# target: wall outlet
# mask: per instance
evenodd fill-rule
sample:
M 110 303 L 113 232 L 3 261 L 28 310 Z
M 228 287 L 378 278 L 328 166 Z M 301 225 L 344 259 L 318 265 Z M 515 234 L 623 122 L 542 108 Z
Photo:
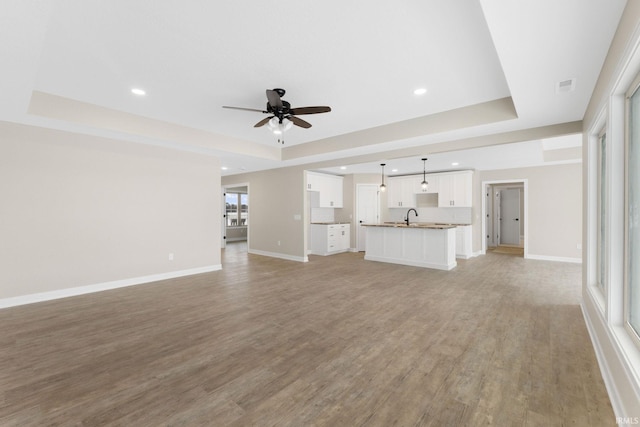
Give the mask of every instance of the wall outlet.
M 294 214 L 294 220 L 298 221 L 301 220 L 301 215 L 299 214 Z
M 581 242 L 580 244 L 579 242 L 576 246 L 578 250 L 581 250 L 582 248 Z
M 281 241 L 279 239 L 277 242 L 278 247 L 279 246 L 281 245 Z
M 168 255 L 168 259 L 169 261 L 173 261 L 174 259 L 174 253 L 169 253 Z

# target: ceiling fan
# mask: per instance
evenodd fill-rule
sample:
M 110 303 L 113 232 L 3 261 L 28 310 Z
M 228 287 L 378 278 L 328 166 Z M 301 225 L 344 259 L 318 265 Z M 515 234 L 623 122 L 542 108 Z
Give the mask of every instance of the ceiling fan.
M 256 123 L 254 127 L 262 127 L 268 123 L 272 131 L 278 136 L 290 128 L 292 124 L 304 128 L 310 128 L 312 125 L 306 121 L 296 116 L 301 115 L 324 113 L 332 111 L 329 106 L 316 106 L 291 108 L 290 103 L 282 99 L 286 92 L 284 89 L 276 88 L 271 90 L 267 88 L 266 93 L 267 101 L 266 110 L 239 107 L 223 106 L 223 108 L 258 112 L 271 115 Z M 285 142 L 279 139 L 279 142 Z

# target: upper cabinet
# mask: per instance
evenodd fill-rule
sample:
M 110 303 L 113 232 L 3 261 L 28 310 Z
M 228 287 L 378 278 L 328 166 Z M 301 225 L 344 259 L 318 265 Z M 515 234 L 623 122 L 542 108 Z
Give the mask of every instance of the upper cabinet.
M 424 176 L 420 175 L 393 177 L 388 177 L 388 208 L 415 208 L 417 203 L 416 194 L 429 193 L 438 193 L 438 207 L 472 207 L 472 171 L 463 171 L 461 172 L 453 172 L 433 174 L 426 174 L 426 180 L 428 183 L 427 189 L 423 189 L 421 184 Z
M 403 177 L 391 177 L 387 179 L 388 193 L 388 208 L 416 208 L 416 176 L 405 176 Z
M 319 207 L 342 208 L 343 206 L 343 176 L 338 176 L 311 172 L 307 172 L 307 191 L 319 191 Z
M 448 173 L 439 175 L 438 192 L 438 207 L 472 207 L 472 171 L 464 171 L 462 172 Z
M 319 174 L 308 172 L 307 173 L 307 190 L 312 191 L 320 191 L 322 176 Z

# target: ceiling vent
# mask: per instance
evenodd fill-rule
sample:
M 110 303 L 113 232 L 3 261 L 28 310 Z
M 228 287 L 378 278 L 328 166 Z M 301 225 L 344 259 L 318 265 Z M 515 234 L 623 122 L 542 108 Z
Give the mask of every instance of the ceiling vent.
M 555 89 L 556 93 L 570 92 L 575 90 L 575 87 L 576 79 L 574 78 L 566 80 L 560 81 L 556 83 L 556 87 Z

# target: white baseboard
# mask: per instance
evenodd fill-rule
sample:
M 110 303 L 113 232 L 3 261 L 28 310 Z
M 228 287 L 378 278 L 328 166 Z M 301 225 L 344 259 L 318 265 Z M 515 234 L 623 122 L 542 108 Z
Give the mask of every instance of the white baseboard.
M 197 274 L 221 270 L 223 266 L 219 265 L 214 265 L 151 275 L 113 281 L 77 287 L 63 289 L 8 298 L 0 299 L 0 309 L 63 298 L 98 292 L 108 290 L 164 280 Z
M 582 258 L 562 257 L 551 256 L 539 255 L 527 254 L 525 258 L 529 259 L 538 260 L 551 261 L 560 262 L 575 263 L 582 264 Z
M 473 252 L 469 254 L 456 254 L 456 258 L 459 259 L 470 259 L 479 255 L 480 255 L 480 252 Z
M 258 255 L 265 256 L 299 262 L 308 262 L 308 256 L 301 257 L 295 256 L 279 253 L 274 252 L 264 251 L 253 249 L 249 249 L 247 253 Z

